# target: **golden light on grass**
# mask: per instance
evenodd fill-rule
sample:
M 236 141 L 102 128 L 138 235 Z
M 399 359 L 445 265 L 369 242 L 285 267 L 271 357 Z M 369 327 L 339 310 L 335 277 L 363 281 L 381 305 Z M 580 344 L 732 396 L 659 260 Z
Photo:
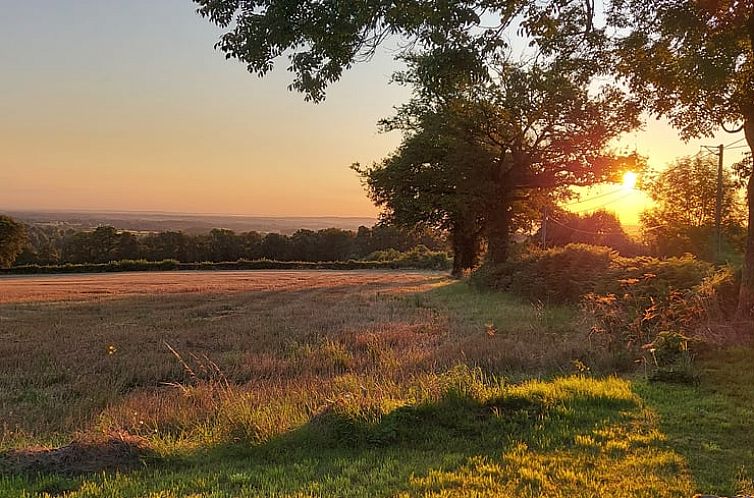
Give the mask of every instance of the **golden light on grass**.
M 631 191 L 635 189 L 638 178 L 636 173 L 632 171 L 626 171 L 623 176 L 623 189 L 627 191 Z

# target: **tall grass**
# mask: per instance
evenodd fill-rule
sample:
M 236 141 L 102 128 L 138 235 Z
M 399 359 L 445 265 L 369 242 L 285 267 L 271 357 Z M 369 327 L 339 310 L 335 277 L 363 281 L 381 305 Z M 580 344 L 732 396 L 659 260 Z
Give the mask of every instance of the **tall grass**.
M 690 402 L 704 387 L 672 387 L 632 383 L 609 374 L 626 367 L 624 358 L 591 337 L 576 307 L 523 301 L 506 294 L 482 291 L 430 275 L 290 273 L 259 281 L 245 293 L 196 283 L 193 291 L 73 302 L 16 303 L 0 305 L 0 411 L 3 422 L 0 443 L 0 496 L 130 497 L 153 496 L 459 496 L 464 497 L 493 496 L 690 496 L 696 490 L 729 492 L 747 489 L 753 469 L 736 465 L 747 458 L 747 451 L 731 451 L 737 440 L 746 440 L 749 397 L 741 385 L 729 398 Z M 106 445 L 119 438 L 147 447 L 141 466 L 117 473 L 102 465 L 101 472 L 70 475 L 59 472 L 79 469 L 75 460 L 108 453 Z M 714 452 L 716 447 L 727 456 L 706 473 L 700 451 Z M 712 430 L 725 416 L 712 414 L 713 408 L 737 419 L 728 426 L 735 434 Z M 18 459 L 44 472 L 38 476 L 18 472 Z M 105 447 L 98 452 L 81 453 L 97 441 Z M 75 443 L 47 453 L 34 445 L 57 446 Z M 122 279 L 107 279 L 108 285 L 122 285 Z M 668 416 L 686 421 L 667 424 Z

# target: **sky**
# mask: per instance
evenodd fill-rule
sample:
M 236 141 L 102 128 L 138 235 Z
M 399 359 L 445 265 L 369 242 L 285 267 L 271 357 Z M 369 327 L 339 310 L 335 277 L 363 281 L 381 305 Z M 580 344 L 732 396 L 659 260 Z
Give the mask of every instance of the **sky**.
M 390 75 L 398 67 L 388 50 L 380 53 L 371 63 L 357 65 L 329 89 L 326 102 L 319 104 L 304 102 L 302 95 L 286 90 L 290 79 L 283 60 L 272 74 L 260 80 L 213 48 L 221 32 L 197 14 L 191 0 L 0 0 L 0 209 L 153 211 L 281 216 L 375 216 L 377 211 L 367 198 L 356 174 L 348 168 L 354 162 L 368 163 L 381 159 L 399 144 L 400 135 L 378 133 L 376 123 L 409 97 L 409 90 L 389 83 Z M 651 119 L 643 130 L 626 136 L 620 145 L 648 156 L 652 167 L 660 167 L 677 157 L 698 152 L 701 144 L 730 143 L 741 137 L 726 134 L 684 144 L 667 124 Z M 634 224 L 647 201 L 640 192 L 609 195 L 573 206 L 581 212 L 602 206 L 617 212 L 624 223 Z M 584 199 L 620 189 L 613 184 L 583 192 Z M 728 164 L 740 156 L 728 153 Z

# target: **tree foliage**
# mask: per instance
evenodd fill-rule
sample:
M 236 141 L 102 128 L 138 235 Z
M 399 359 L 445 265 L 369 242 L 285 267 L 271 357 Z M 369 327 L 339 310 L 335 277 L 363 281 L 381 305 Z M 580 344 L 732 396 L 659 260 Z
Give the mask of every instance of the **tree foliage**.
M 26 244 L 27 236 L 25 228 L 22 224 L 5 215 L 0 215 L 0 267 L 7 267 L 13 264 L 16 258 L 21 252 Z
M 754 0 L 612 0 L 610 23 L 626 34 L 615 39 L 615 67 L 619 74 L 626 78 L 633 92 L 639 96 L 653 114 L 668 117 L 671 123 L 687 138 L 711 135 L 723 124 L 731 125 L 754 119 L 754 54 L 751 47 L 754 42 Z
M 680 158 L 646 182 L 646 191 L 655 202 L 655 206 L 641 215 L 645 239 L 659 256 L 679 256 L 687 252 L 711 261 L 715 258 L 714 236 L 717 188 L 717 159 L 712 157 L 701 157 L 697 156 Z M 728 246 L 740 244 L 745 218 L 734 176 L 724 170 L 723 184 L 722 221 L 724 238 Z
M 710 135 L 720 127 L 730 128 L 741 125 L 749 146 L 754 151 L 754 0 L 613 0 L 609 19 L 622 35 L 615 40 L 614 61 L 617 72 L 625 78 L 634 93 L 640 96 L 649 111 L 656 115 L 667 117 L 685 139 Z M 754 315 L 754 176 L 749 175 L 747 189 L 749 227 L 747 233 L 738 312 L 743 316 Z
M 383 123 L 385 129 L 404 132 L 404 140 L 398 150 L 379 164 L 357 170 L 364 176 L 372 199 L 383 208 L 388 219 L 403 224 L 422 223 L 449 229 L 457 239 L 460 232 L 469 234 L 471 248 L 477 245 L 476 238 L 484 235 L 492 262 L 502 262 L 507 258 L 509 238 L 515 223 L 524 225 L 540 213 L 530 207 L 545 204 L 569 186 L 582 186 L 616 179 L 630 160 L 634 168 L 637 157 L 621 158 L 609 149 L 610 142 L 621 134 L 638 126 L 638 106 L 616 87 L 604 86 L 597 91 L 589 89 L 588 70 L 580 66 L 567 66 L 559 58 L 534 64 L 503 62 L 497 64 L 495 78 L 485 83 L 469 81 L 455 87 L 436 89 L 434 80 L 426 79 L 418 56 L 401 80 L 414 85 L 414 99 L 399 108 L 396 115 Z
M 63 230 L 47 226 L 28 225 L 23 227 L 31 235 L 14 264 L 19 265 L 97 264 L 126 260 L 142 260 L 153 261 L 174 260 L 182 263 L 231 262 L 242 259 L 249 260 L 266 259 L 278 261 L 296 261 L 317 262 L 362 259 L 377 251 L 394 251 L 405 253 L 416 247 L 424 247 L 432 251 L 446 251 L 446 242 L 444 233 L 428 230 L 406 230 L 393 226 L 360 227 L 358 231 L 329 228 L 316 231 L 301 229 L 289 235 L 277 233 L 262 234 L 254 231 L 239 233 L 225 229 L 213 229 L 209 233 L 193 234 L 176 231 L 169 231 L 140 235 L 107 226 L 98 227 L 94 230 Z
M 596 246 L 610 247 L 623 256 L 631 257 L 640 255 L 644 252 L 644 248 L 626 233 L 617 216 L 613 213 L 601 209 L 591 213 L 581 214 L 561 210 L 549 213 L 546 228 L 546 247 L 559 247 L 571 244 L 586 244 Z M 542 233 L 540 229 L 534 236 L 535 241 L 542 241 Z
M 341 77 L 343 70 L 372 57 L 379 46 L 389 38 L 399 41 L 398 55 L 419 51 L 428 56 L 424 61 L 432 65 L 431 73 L 439 75 L 447 68 L 484 78 L 486 74 L 485 60 L 507 46 L 503 32 L 516 21 L 520 31 L 547 52 L 566 50 L 573 54 L 585 45 L 581 42 L 598 43 L 605 37 L 593 24 L 594 10 L 593 0 L 549 0 L 541 3 L 528 0 L 387 0 L 362 0 L 354 3 L 337 0 L 195 0 L 200 14 L 225 30 L 217 46 L 226 56 L 243 62 L 251 73 L 263 76 L 272 70 L 277 59 L 287 54 L 289 62 L 288 70 L 295 75 L 290 88 L 304 93 L 307 100 L 322 101 L 327 86 Z M 566 39 L 552 36 L 555 32 L 567 35 L 578 42 L 564 43 Z

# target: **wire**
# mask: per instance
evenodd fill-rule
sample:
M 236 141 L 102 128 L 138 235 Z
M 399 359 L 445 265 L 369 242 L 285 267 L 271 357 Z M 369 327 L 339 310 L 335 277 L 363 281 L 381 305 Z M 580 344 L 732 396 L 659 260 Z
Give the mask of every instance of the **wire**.
M 594 206 L 577 210 L 573 210 L 570 212 L 579 213 L 590 211 L 594 211 L 606 206 L 624 199 L 634 194 L 634 191 L 629 191 L 624 195 L 608 201 L 597 206 Z
M 743 141 L 747 139 L 744 137 L 729 144 L 724 146 L 725 150 L 726 149 Z
M 551 221 L 558 225 L 573 231 L 575 232 L 593 235 L 619 235 L 623 232 L 597 232 L 584 230 L 572 227 L 565 224 L 554 218 L 549 218 L 548 216 L 547 221 Z
M 623 189 L 618 189 L 605 193 L 592 197 L 582 200 L 562 205 L 565 206 L 571 206 L 586 203 L 591 201 L 609 196 L 619 192 Z
M 719 156 L 719 147 L 715 146 L 705 146 L 700 146 L 700 150 L 697 154 L 698 157 L 701 154 Z M 748 147 L 748 145 L 743 145 L 736 147 L 732 147 L 746 140 L 745 136 L 727 145 L 723 146 L 724 150 L 734 149 Z M 707 149 L 702 151 L 701 148 Z
M 712 150 L 706 149 L 708 150 L 701 150 L 702 147 L 707 147 L 705 146 L 700 146 L 700 150 L 698 151 L 696 155 L 699 159 L 703 159 L 705 155 L 716 156 L 718 155 L 718 152 Z

